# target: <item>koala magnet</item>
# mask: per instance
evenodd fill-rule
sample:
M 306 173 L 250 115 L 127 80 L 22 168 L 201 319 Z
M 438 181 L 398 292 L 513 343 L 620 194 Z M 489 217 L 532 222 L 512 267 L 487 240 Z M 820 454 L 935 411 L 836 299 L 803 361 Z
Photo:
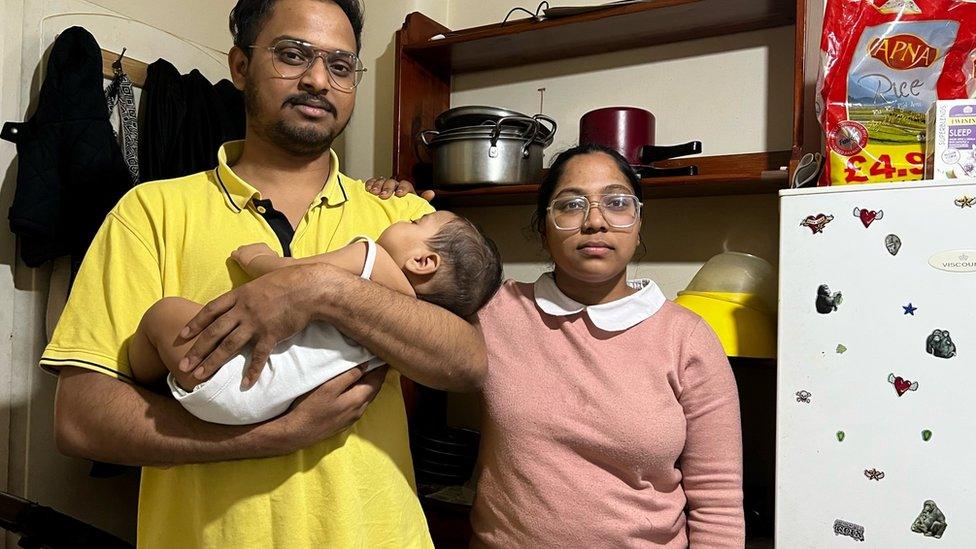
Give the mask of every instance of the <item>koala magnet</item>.
M 815 303 L 817 312 L 821 314 L 828 314 L 837 310 L 843 300 L 842 293 L 840 292 L 831 293 L 828 285 L 823 284 L 818 287 Z
M 946 517 L 933 500 L 926 500 L 923 504 L 922 510 L 911 526 L 913 532 L 920 533 L 927 537 L 941 538 L 947 527 Z
M 947 359 L 951 358 L 957 354 L 957 349 L 950 336 L 949 331 L 945 330 L 936 329 L 926 338 L 926 352 L 939 358 Z

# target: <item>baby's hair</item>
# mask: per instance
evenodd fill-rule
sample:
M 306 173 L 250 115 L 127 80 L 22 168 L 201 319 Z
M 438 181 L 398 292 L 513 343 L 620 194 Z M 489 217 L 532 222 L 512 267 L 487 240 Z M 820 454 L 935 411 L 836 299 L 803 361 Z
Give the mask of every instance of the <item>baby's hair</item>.
M 459 217 L 447 223 L 432 237 L 426 241 L 427 246 L 440 256 L 442 263 L 432 280 L 427 294 L 418 294 L 419 298 L 447 309 L 463 318 L 472 316 L 489 301 L 501 285 L 502 275 L 501 259 L 496 244 L 477 226 L 465 218 Z

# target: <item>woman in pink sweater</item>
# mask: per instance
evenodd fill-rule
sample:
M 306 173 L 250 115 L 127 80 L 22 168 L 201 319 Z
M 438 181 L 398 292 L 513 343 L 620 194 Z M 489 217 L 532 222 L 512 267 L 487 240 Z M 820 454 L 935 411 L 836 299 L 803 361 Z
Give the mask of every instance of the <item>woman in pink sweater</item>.
M 640 182 L 620 154 L 598 146 L 586 145 L 565 152 L 555 160 L 540 190 L 536 224 L 556 268 L 531 284 L 508 281 L 478 316 L 489 350 L 489 373 L 482 391 L 484 410 L 472 547 L 522 548 L 743 547 L 744 536 L 741 482 L 741 437 L 737 391 L 729 363 L 714 333 L 697 315 L 666 300 L 651 280 L 626 281 L 626 268 L 640 242 Z

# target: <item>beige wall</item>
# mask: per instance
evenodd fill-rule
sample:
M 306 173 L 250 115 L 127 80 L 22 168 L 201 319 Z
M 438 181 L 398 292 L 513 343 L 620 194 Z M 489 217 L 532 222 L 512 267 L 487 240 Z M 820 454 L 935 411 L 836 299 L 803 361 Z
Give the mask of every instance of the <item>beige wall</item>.
M 227 52 L 233 44 L 228 29 L 228 15 L 237 0 L 173 0 L 157 1 L 135 0 L 88 0 L 88 3 L 139 21 L 148 22 L 157 27 L 185 39 L 193 41 L 212 49 Z
M 394 34 L 402 25 L 407 14 L 418 10 L 439 21 L 446 20 L 448 4 L 446 0 L 364 0 L 366 11 L 366 19 L 361 56 L 368 71 L 363 81 L 357 89 L 357 104 L 353 118 L 344 134 L 345 156 L 343 162 L 343 171 L 352 176 L 366 178 L 376 175 L 389 176 L 392 172 L 392 130 L 394 74 Z

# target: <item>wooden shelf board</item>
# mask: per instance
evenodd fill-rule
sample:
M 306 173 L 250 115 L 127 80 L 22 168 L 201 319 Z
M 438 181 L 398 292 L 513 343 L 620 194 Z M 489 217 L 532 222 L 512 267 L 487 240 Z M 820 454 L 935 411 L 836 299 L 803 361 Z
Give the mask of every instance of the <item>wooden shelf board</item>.
M 769 152 L 728 155 L 691 157 L 658 163 L 661 167 L 674 167 L 693 164 L 699 166 L 700 176 L 650 178 L 641 180 L 644 199 L 715 196 L 745 194 L 774 194 L 788 186 L 787 172 L 779 169 L 788 164 L 792 151 L 773 151 Z M 535 204 L 539 185 L 535 184 L 518 185 L 497 185 L 447 189 L 436 189 L 435 203 L 440 207 L 517 205 Z
M 494 24 L 448 33 L 446 38 L 404 44 L 404 52 L 426 66 L 454 73 L 461 73 L 535 63 L 614 51 L 795 24 L 796 18 L 795 0 L 650 0 L 642 3 L 621 6 L 578 15 L 538 22 L 531 18 L 511 21 L 504 25 Z
M 143 88 L 147 77 L 147 73 L 148 65 L 144 62 L 126 57 L 122 57 L 122 67 L 124 72 L 128 76 L 134 87 Z M 103 77 L 109 79 L 114 78 L 114 74 L 113 63 L 119 59 L 119 54 L 108 50 L 102 49 L 102 59 Z

